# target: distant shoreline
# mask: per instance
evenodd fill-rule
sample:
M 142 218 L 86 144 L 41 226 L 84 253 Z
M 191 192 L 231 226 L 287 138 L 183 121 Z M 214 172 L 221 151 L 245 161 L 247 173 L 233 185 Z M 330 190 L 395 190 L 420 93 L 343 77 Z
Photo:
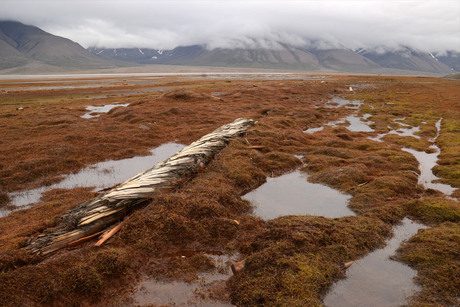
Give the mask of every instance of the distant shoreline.
M 414 71 L 390 69 L 381 69 L 374 71 L 362 71 L 350 72 L 327 70 L 297 70 L 281 69 L 259 68 L 235 67 L 199 66 L 165 65 L 145 65 L 141 66 L 135 66 L 88 70 L 66 70 L 61 68 L 60 70 L 53 70 L 34 67 L 26 68 L 22 71 L 18 69 L 10 69 L 0 70 L 0 79 L 33 78 L 58 78 L 62 77 L 67 78 L 76 78 L 100 75 L 100 77 L 112 77 L 135 76 L 180 75 L 219 74 L 296 74 L 303 75 L 307 74 L 312 75 L 377 75 L 400 76 L 444 77 L 442 74 Z

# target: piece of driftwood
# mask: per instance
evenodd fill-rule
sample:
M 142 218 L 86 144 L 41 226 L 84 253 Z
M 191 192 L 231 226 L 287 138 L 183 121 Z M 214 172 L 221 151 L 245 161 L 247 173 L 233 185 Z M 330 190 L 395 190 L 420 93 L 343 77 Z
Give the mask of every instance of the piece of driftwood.
M 346 269 L 347 269 L 357 262 L 357 260 L 353 260 L 355 261 L 351 261 L 344 263 L 345 270 Z
M 111 229 L 111 230 L 104 234 L 102 236 L 97 242 L 94 246 L 98 247 L 100 246 L 113 236 L 113 235 L 119 231 L 126 221 L 126 219 L 120 223 Z
M 68 243 L 67 247 L 70 248 L 75 247 L 84 243 L 90 240 L 91 240 L 96 237 L 103 234 L 104 232 L 105 231 L 102 231 L 95 233 L 88 236 L 83 237 L 75 241 Z
M 148 202 L 150 197 L 159 193 L 163 193 L 175 189 L 203 167 L 213 158 L 215 154 L 222 150 L 231 139 L 244 133 L 248 128 L 254 124 L 254 120 L 241 118 L 229 124 L 223 126 L 197 140 L 171 157 L 157 164 L 153 167 L 139 174 L 101 195 L 93 199 L 82 203 L 75 208 L 62 215 L 59 221 L 58 226 L 30 240 L 25 248 L 34 253 L 45 255 L 58 250 L 79 239 L 100 231 L 121 220 L 135 208 Z

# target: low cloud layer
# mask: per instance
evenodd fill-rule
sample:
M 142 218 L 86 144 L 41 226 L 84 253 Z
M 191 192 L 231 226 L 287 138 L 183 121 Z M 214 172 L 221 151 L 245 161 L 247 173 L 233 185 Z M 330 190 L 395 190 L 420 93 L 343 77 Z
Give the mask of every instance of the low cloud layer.
M 106 0 L 76 1 L 71 0 L 49 1 L 1 0 L 0 19 L 16 20 L 28 24 L 35 25 L 51 33 L 72 39 L 85 47 L 93 46 L 111 48 L 130 47 L 168 49 L 181 45 L 204 44 L 210 49 L 220 47 L 235 48 L 239 47 L 250 48 L 264 47 L 278 48 L 281 42 L 297 46 L 312 44 L 352 48 L 376 48 L 382 45 L 394 49 L 405 46 L 429 52 L 460 51 L 460 0 L 428 1 L 263 1 L 136 1 Z

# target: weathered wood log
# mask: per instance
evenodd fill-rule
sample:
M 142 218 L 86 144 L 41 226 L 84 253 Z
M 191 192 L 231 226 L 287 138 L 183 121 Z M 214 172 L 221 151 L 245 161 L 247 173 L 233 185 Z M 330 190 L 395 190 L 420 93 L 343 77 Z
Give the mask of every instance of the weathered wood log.
M 59 221 L 58 226 L 30 240 L 25 248 L 34 253 L 45 255 L 65 247 L 70 243 L 100 231 L 121 220 L 135 208 L 148 202 L 151 196 L 173 190 L 209 162 L 215 154 L 222 150 L 231 139 L 244 133 L 248 128 L 254 124 L 253 120 L 240 118 L 229 124 L 223 126 L 194 142 L 171 157 L 157 164 L 151 168 L 122 183 L 104 194 L 83 203 L 62 215 Z

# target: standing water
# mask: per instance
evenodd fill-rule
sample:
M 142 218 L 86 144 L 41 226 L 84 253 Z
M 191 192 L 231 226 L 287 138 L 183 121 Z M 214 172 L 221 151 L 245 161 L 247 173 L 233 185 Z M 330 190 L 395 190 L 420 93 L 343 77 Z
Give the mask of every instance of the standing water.
M 426 188 L 434 189 L 440 191 L 446 195 L 451 195 L 456 189 L 451 186 L 447 184 L 439 183 L 434 181 L 441 179 L 432 173 L 432 168 L 437 165 L 438 156 L 440 152 L 439 147 L 433 145 L 429 147 L 436 151 L 433 153 L 428 153 L 408 148 L 401 149 L 412 154 L 416 158 L 419 163 L 420 174 L 418 178 L 418 183 L 422 185 Z
M 437 165 L 438 157 L 440 153 L 440 148 L 434 143 L 437 139 L 440 133 L 442 117 L 435 125 L 437 129 L 437 135 L 430 140 L 433 144 L 429 147 L 435 151 L 432 153 L 428 153 L 421 151 L 417 151 L 413 149 L 406 148 L 401 149 L 412 154 L 416 158 L 419 163 L 420 174 L 418 179 L 418 183 L 428 188 L 434 189 L 440 191 L 446 195 L 451 195 L 456 189 L 449 185 L 435 182 L 435 181 L 441 179 L 434 175 L 432 171 L 433 167 Z
M 125 107 L 129 106 L 129 103 L 125 104 L 112 104 L 100 106 L 88 106 L 87 105 L 86 110 L 90 111 L 81 116 L 81 118 L 88 119 L 101 116 L 100 115 L 95 113 L 107 113 L 114 108 L 119 107 Z
M 167 282 L 163 282 L 147 277 L 142 280 L 135 288 L 129 303 L 136 306 L 194 306 L 225 307 L 234 306 L 229 302 L 229 298 L 219 297 L 218 293 L 221 292 L 219 289 L 225 288 L 226 281 L 231 275 L 230 264 L 237 260 L 237 255 L 230 256 L 222 254 L 216 255 L 207 254 L 216 265 L 216 269 L 206 272 L 198 274 L 198 280 L 191 282 L 177 281 Z M 180 258 L 185 259 L 186 255 Z
M 415 292 L 420 290 L 418 286 L 413 283 L 413 279 L 416 275 L 416 271 L 401 263 L 388 258 L 394 254 L 401 243 L 416 234 L 419 229 L 425 228 L 425 226 L 404 218 L 401 225 L 394 227 L 394 236 L 387 244 L 385 248 L 375 251 L 358 261 L 347 270 L 347 278 L 336 283 L 324 300 L 324 305 L 332 307 L 339 306 L 341 307 L 354 306 L 398 306 L 407 304 L 407 298 Z
M 45 186 L 30 190 L 18 192 L 8 193 L 11 200 L 10 205 L 16 206 L 18 210 L 22 206 L 26 206 L 38 202 L 44 192 L 54 189 L 72 189 L 78 187 L 95 187 L 96 190 L 108 188 L 124 181 L 168 158 L 184 147 L 184 145 L 173 143 L 168 143 L 151 150 L 152 155 L 135 157 L 116 161 L 111 160 L 95 164 L 85 168 L 75 174 L 71 174 L 67 176 L 61 181 L 49 186 Z M 0 216 L 6 216 L 11 211 L 1 210 Z
M 298 170 L 275 178 L 267 178 L 267 182 L 258 188 L 244 195 L 243 198 L 251 202 L 255 207 L 254 211 L 256 215 L 260 216 L 265 219 L 271 219 L 285 215 L 316 215 L 334 218 L 345 216 L 355 215 L 347 206 L 350 196 L 328 187 L 320 184 L 308 182 L 307 179 L 308 175 Z

